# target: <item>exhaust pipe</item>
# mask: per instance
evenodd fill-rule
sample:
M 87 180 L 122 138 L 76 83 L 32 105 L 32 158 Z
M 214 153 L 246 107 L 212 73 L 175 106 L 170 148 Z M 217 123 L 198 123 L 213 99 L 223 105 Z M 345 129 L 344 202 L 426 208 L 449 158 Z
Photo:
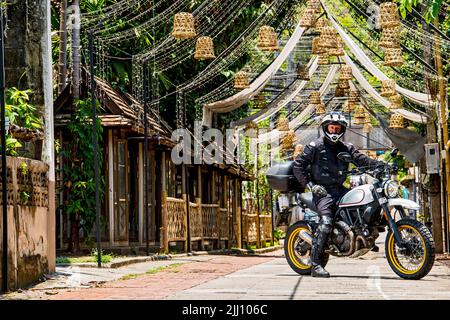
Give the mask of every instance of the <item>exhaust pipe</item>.
M 312 235 L 308 232 L 305 230 L 300 230 L 298 237 L 299 235 L 299 237 L 310 245 L 312 245 Z

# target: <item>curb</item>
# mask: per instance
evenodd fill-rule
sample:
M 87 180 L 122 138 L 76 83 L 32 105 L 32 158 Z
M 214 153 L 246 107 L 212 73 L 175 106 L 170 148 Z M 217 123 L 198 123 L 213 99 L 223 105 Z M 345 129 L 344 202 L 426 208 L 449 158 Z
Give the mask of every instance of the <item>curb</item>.
M 280 245 L 278 246 L 270 247 L 258 249 L 240 249 L 236 248 L 232 249 L 224 249 L 208 251 L 198 251 L 189 253 L 173 254 L 161 254 L 148 257 L 144 257 L 132 258 L 126 260 L 102 264 L 102 268 L 117 268 L 128 265 L 152 261 L 172 260 L 176 258 L 192 256 L 215 255 L 256 255 L 274 251 L 275 251 L 284 247 Z M 97 268 L 97 263 L 90 262 L 88 263 L 72 263 L 56 264 L 57 267 L 70 267 L 93 268 Z

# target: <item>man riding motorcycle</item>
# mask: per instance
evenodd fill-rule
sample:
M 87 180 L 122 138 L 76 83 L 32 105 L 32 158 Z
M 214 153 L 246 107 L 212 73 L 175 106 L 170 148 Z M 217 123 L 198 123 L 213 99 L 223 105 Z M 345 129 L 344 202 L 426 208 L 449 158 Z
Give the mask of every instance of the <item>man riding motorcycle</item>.
M 311 275 L 314 277 L 330 277 L 329 273 L 323 268 L 323 259 L 324 249 L 329 235 L 332 229 L 332 224 L 338 200 L 349 190 L 343 186 L 346 176 L 341 173 L 348 169 L 348 163 L 338 159 L 337 155 L 341 152 L 346 152 L 350 154 L 354 163 L 358 166 L 383 166 L 384 162 L 372 159 L 362 154 L 350 143 L 341 141 L 345 133 L 348 123 L 344 116 L 339 112 L 331 112 L 322 119 L 321 126 L 324 136 L 316 140 L 305 146 L 304 151 L 294 160 L 293 173 L 302 186 L 308 186 L 313 194 L 313 200 L 316 206 L 321 219 L 320 224 L 314 237 L 311 254 L 311 260 L 312 266 Z

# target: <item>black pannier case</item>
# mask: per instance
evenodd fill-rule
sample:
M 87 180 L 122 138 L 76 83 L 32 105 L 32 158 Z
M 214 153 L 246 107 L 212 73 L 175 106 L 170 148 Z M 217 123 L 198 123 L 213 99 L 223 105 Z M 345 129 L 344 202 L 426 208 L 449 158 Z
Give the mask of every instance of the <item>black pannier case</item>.
M 293 173 L 293 165 L 294 161 L 290 161 L 276 164 L 269 168 L 266 175 L 267 180 L 270 188 L 277 191 L 286 193 L 289 192 L 299 192 L 304 189 L 300 184 L 296 178 Z

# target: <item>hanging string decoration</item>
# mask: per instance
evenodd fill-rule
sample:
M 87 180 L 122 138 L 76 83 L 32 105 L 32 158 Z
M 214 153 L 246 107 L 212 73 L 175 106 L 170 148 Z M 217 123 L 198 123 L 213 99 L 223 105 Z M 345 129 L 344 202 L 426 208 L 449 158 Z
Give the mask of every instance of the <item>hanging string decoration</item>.
M 389 128 L 396 129 L 400 129 L 404 128 L 404 117 L 400 114 L 396 114 L 398 113 L 391 115 Z
M 333 48 L 337 47 L 337 34 L 336 30 L 332 27 L 331 26 L 327 26 L 322 29 L 321 35 L 320 33 L 321 42 L 321 46 L 325 47 L 326 48 Z
M 278 119 L 277 128 L 280 131 L 289 131 L 289 122 L 287 118 L 283 116 L 282 116 Z
M 386 48 L 384 59 L 384 65 L 387 66 L 402 66 L 404 62 L 404 59 L 402 53 L 402 49 L 400 48 Z
M 293 151 L 295 147 L 296 141 L 296 135 L 294 131 L 293 130 L 289 130 L 287 131 L 282 133 L 281 138 L 281 150 L 282 152 Z
M 389 79 L 387 80 L 385 80 L 381 81 L 381 96 L 385 97 L 389 97 L 394 95 L 397 93 L 396 88 L 396 84 L 395 80 Z
M 216 57 L 214 51 L 213 41 L 211 37 L 205 36 L 198 38 L 196 44 L 194 58 L 198 60 L 213 59 Z
M 318 65 L 329 65 L 330 63 L 330 57 L 326 53 L 324 54 L 319 54 L 318 57 Z
M 243 71 L 240 71 L 235 74 L 234 83 L 234 88 L 237 89 L 245 89 L 249 87 L 249 81 L 247 72 Z
M 380 24 L 382 28 L 386 28 L 400 26 L 400 16 L 399 18 L 398 8 L 396 4 L 391 2 L 385 2 L 380 4 L 380 14 L 379 18 Z
M 342 89 L 350 89 L 349 81 L 348 80 L 340 79 L 339 79 L 338 83 L 338 87 Z
M 266 98 L 262 93 L 258 93 L 253 99 L 253 104 L 254 108 L 259 109 L 261 109 L 265 107 L 267 102 Z
M 402 109 L 403 107 L 403 100 L 401 95 L 397 93 L 389 97 L 390 104 L 389 107 L 391 109 Z
M 312 48 L 311 53 L 314 54 L 323 54 L 327 53 L 327 49 L 321 46 L 321 41 L 320 37 L 315 37 L 312 42 Z
M 259 30 L 259 34 L 258 47 L 259 47 L 261 51 L 275 51 L 279 49 L 278 45 L 277 36 L 277 35 L 273 27 L 267 26 L 261 26 Z
M 386 28 L 382 29 L 381 36 L 379 41 L 379 45 L 384 48 L 400 48 L 400 26 L 396 26 L 394 27 Z
M 325 27 L 329 26 L 328 21 L 327 19 L 323 18 L 322 18 L 316 21 L 315 28 L 316 32 L 320 34 Z
M 313 9 L 309 9 L 307 8 L 304 12 L 302 18 L 300 22 L 300 26 L 305 28 L 314 27 L 314 26 L 316 22 L 315 10 Z
M 347 113 L 351 113 L 355 110 L 356 106 L 355 104 L 350 103 L 350 101 L 345 101 L 347 102 L 344 102 L 343 106 L 342 111 Z
M 347 89 L 341 88 L 338 86 L 336 86 L 335 93 L 335 97 L 343 97 L 348 96 L 349 92 L 349 90 Z
M 320 13 L 321 11 L 321 4 L 319 0 L 308 0 L 307 3 L 307 9 L 313 10 L 316 13 Z
M 330 57 L 331 56 L 343 56 L 345 55 L 343 42 L 342 41 L 340 38 L 337 38 L 336 43 L 337 41 L 337 46 L 333 48 L 329 49 L 328 53 Z
M 194 16 L 190 13 L 185 12 L 181 12 L 174 15 L 174 22 L 172 36 L 177 39 L 186 39 L 193 38 L 196 36 Z
M 347 65 L 343 65 L 340 70 L 340 75 L 339 80 L 347 80 L 347 81 L 351 80 L 353 75 L 352 74 L 352 69 L 351 67 Z
M 364 108 L 361 106 L 360 106 L 356 108 L 354 116 L 354 124 L 363 124 L 366 117 Z
M 321 101 L 320 92 L 318 91 L 312 91 L 309 100 L 309 105 L 312 105 L 315 109 L 316 114 L 324 114 L 325 112 L 325 106 L 323 102 Z

